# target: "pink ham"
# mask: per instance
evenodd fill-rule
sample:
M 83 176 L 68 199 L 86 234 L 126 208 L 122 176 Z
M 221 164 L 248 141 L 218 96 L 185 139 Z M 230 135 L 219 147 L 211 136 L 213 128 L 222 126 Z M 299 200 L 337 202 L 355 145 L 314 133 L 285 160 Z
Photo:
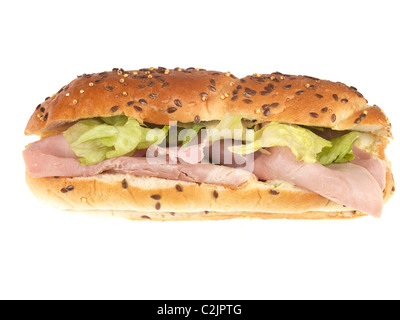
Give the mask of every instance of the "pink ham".
M 350 162 L 363 167 L 368 170 L 370 174 L 374 177 L 381 189 L 384 190 L 386 183 L 386 167 L 383 161 L 377 157 L 354 146 L 353 147 L 353 153 L 355 154 L 355 158 Z
M 105 172 L 111 172 L 126 173 L 141 176 L 148 176 L 168 179 L 202 183 L 220 184 L 230 186 L 239 186 L 247 181 L 255 178 L 253 174 L 247 171 L 209 164 L 172 164 L 163 162 L 156 158 L 152 159 L 148 159 L 144 157 L 120 157 L 106 160 L 96 165 L 88 166 L 81 165 L 67 143 L 62 135 L 58 135 L 52 137 L 46 138 L 30 145 L 23 153 L 27 171 L 31 176 L 36 178 L 43 177 L 60 176 L 67 177 L 87 177 L 96 175 Z
M 289 148 L 283 147 L 275 147 L 267 149 L 271 154 L 263 154 L 256 159 L 254 172 L 257 177 L 262 180 L 281 180 L 286 181 L 319 194 L 331 200 L 349 207 L 358 210 L 376 217 L 380 217 L 383 206 L 383 202 L 381 188 L 375 179 L 368 170 L 361 166 L 352 163 L 332 164 L 328 166 L 324 166 L 318 163 L 311 163 L 299 162 Z

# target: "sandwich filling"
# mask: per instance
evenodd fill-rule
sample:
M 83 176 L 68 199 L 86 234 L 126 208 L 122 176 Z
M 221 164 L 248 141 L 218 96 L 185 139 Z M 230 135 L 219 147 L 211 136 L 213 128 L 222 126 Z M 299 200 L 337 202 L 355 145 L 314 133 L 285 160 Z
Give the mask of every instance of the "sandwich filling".
M 120 173 L 199 183 L 215 184 L 235 188 L 251 180 L 282 180 L 316 193 L 342 205 L 375 216 L 380 216 L 383 206 L 382 192 L 386 183 L 386 164 L 371 152 L 375 140 L 371 134 L 352 131 L 334 131 L 326 128 L 310 127 L 273 122 L 260 124 L 240 116 L 227 116 L 220 121 L 193 123 L 170 123 L 169 127 L 141 123 L 134 119 L 123 115 L 114 117 L 85 119 L 77 122 L 61 134 L 45 138 L 28 146 L 23 153 L 28 174 L 34 178 L 58 176 L 63 177 L 89 177 L 104 173 Z

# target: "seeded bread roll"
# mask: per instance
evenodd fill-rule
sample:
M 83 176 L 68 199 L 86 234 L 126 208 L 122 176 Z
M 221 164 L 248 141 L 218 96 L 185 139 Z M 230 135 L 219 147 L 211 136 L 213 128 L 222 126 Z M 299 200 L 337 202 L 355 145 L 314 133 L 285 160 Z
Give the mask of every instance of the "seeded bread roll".
M 317 194 L 282 181 L 271 181 L 267 182 L 251 181 L 237 188 L 229 188 L 208 184 L 201 184 L 147 177 L 138 177 L 130 175 L 116 174 L 102 174 L 94 177 L 84 178 L 33 178 L 26 174 L 26 181 L 34 195 L 42 201 L 57 208 L 65 210 L 85 211 L 98 216 L 116 216 L 134 220 L 211 220 L 237 218 L 254 218 L 273 219 L 277 218 L 300 219 L 352 218 L 364 216 L 362 212 L 351 209 L 331 201 Z M 386 185 L 383 195 L 385 203 L 394 191 L 394 184 L 390 168 L 387 170 Z
M 168 125 L 170 121 L 193 122 L 220 120 L 227 115 L 240 115 L 254 119 L 258 123 L 272 121 L 330 128 L 334 130 L 355 130 L 373 133 L 374 143 L 370 151 L 386 163 L 386 186 L 383 193 L 385 203 L 394 191 L 394 184 L 389 162 L 385 155 L 385 148 L 391 135 L 391 125 L 379 106 L 369 106 L 367 101 L 354 87 L 306 76 L 295 76 L 278 73 L 266 74 L 255 74 L 239 79 L 229 72 L 209 71 L 191 68 L 171 70 L 159 67 L 132 71 L 118 69 L 108 72 L 82 75 L 37 106 L 26 127 L 25 134 L 34 134 L 44 137 L 54 135 L 61 132 L 80 119 L 111 116 L 124 114 L 143 122 L 162 125 Z M 250 181 L 237 188 L 229 188 L 205 183 L 201 184 L 155 178 L 106 173 L 87 178 L 33 178 L 26 173 L 27 184 L 38 198 L 61 209 L 85 211 L 99 215 L 113 215 L 135 220 L 201 220 L 239 218 L 298 218 L 303 219 L 348 218 L 358 217 L 364 214 L 331 201 L 317 194 L 282 181 Z
M 124 114 L 144 122 L 166 125 L 169 121 L 194 122 L 220 120 L 227 114 L 241 115 L 252 118 L 261 123 L 269 121 L 327 127 L 336 130 L 354 130 L 370 132 L 380 136 L 391 137 L 391 126 L 387 118 L 378 106 L 369 106 L 366 99 L 353 87 L 349 87 L 341 83 L 322 80 L 306 76 L 295 76 L 278 73 L 266 74 L 255 74 L 239 79 L 229 72 L 209 71 L 191 68 L 171 70 L 159 67 L 132 71 L 118 69 L 108 72 L 81 75 L 37 107 L 26 127 L 25 133 L 46 136 L 61 132 L 72 123 L 80 119 L 101 116 L 108 116 Z

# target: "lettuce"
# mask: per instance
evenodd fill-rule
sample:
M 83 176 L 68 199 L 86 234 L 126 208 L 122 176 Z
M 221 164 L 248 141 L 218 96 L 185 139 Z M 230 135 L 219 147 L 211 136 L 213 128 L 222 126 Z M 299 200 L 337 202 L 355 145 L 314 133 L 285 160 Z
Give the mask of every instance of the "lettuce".
M 351 132 L 340 137 L 331 139 L 330 141 L 333 146 L 323 148 L 323 150 L 318 154 L 317 158 L 318 162 L 324 165 L 332 164 L 330 163 L 334 162 L 338 163 L 347 162 L 353 160 L 355 156 L 352 152 L 352 146 L 356 139 L 360 137 L 363 134 L 359 132 Z
M 217 122 L 213 121 L 205 125 L 208 132 L 208 136 L 210 141 L 214 141 L 222 139 L 230 139 L 252 141 L 254 136 L 254 130 L 250 129 L 254 124 L 250 119 L 244 118 L 239 115 L 226 115 L 221 121 Z
M 166 136 L 168 131 L 168 125 L 162 129 L 156 128 L 152 129 L 146 127 L 135 119 L 124 116 L 116 116 L 117 117 L 87 119 L 79 121 L 64 132 L 64 137 L 76 155 L 80 158 L 79 161 L 84 165 L 93 165 L 110 158 L 126 155 L 130 155 L 137 149 L 143 149 L 148 147 L 153 144 L 160 144 Z
M 254 137 L 254 142 L 243 145 L 235 146 L 229 148 L 233 153 L 246 154 L 252 153 L 266 147 L 281 146 L 288 146 L 296 156 L 297 161 L 311 162 L 317 162 L 317 155 L 321 152 L 324 147 L 331 147 L 331 142 L 322 138 L 305 128 L 296 125 L 282 124 L 275 122 L 271 122 L 263 127 L 263 128 L 255 132 Z

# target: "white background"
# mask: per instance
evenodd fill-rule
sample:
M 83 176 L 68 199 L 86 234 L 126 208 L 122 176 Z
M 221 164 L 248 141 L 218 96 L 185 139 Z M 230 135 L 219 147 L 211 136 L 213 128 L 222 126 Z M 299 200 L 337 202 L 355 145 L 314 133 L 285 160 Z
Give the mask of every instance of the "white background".
M 0 85 L 2 117 L 1 134 L 0 285 L 0 298 L 71 299 L 362 299 L 400 299 L 400 217 L 398 196 L 394 196 L 387 205 L 381 219 L 367 218 L 343 221 L 275 221 L 245 220 L 209 222 L 135 222 L 64 213 L 42 205 L 30 193 L 24 182 L 24 166 L 21 155 L 24 146 L 37 138 L 23 136 L 24 126 L 37 105 L 79 74 L 105 71 L 117 67 L 128 70 L 146 67 L 196 67 L 231 72 L 237 76 L 278 71 L 283 73 L 304 74 L 345 83 L 357 87 L 371 103 L 383 108 L 393 124 L 395 138 L 399 138 L 399 37 L 400 25 L 398 1 L 197 1 L 9 1 L 2 3 L 0 11 L 1 63 Z M 396 139 L 389 146 L 388 152 L 396 178 L 400 178 L 398 144 Z

